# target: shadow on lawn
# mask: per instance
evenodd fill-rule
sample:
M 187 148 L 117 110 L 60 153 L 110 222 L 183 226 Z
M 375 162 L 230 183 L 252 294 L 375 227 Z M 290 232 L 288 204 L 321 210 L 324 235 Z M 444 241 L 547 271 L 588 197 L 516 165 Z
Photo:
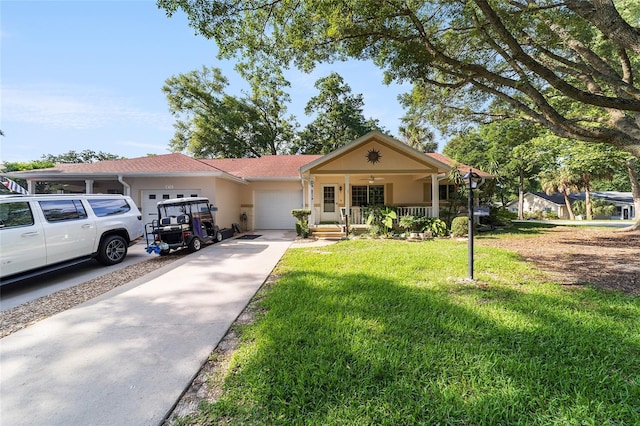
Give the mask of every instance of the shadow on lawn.
M 484 287 L 452 284 L 432 289 L 406 285 L 366 274 L 341 274 L 339 278 L 327 272 L 287 273 L 264 300 L 267 315 L 249 329 L 246 338 L 258 342 L 236 360 L 238 367 L 228 381 L 235 390 L 207 409 L 220 418 L 283 424 L 494 424 L 605 423 L 628 424 L 640 422 L 640 348 L 637 319 L 640 305 L 589 290 L 552 294 L 530 293 L 531 288 Z M 615 318 L 610 307 L 618 304 Z
M 515 237 L 520 236 L 536 236 L 546 234 L 552 229 L 557 227 L 559 225 L 534 222 L 514 222 L 504 227 L 499 227 L 494 230 L 486 230 L 478 234 L 477 237 L 484 239 L 494 239 L 497 237 L 504 237 L 506 233 Z

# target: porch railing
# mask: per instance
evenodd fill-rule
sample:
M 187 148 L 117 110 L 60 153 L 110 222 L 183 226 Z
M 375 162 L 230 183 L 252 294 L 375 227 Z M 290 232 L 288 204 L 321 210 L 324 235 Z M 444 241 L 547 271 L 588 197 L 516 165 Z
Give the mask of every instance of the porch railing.
M 432 207 L 428 206 L 405 206 L 401 207 L 396 207 L 396 210 L 398 218 L 397 220 L 404 216 L 423 216 L 432 217 Z M 352 225 L 365 225 L 368 217 L 363 213 L 363 209 L 360 207 L 351 207 L 349 222 Z M 341 208 L 341 222 L 344 223 L 345 208 Z

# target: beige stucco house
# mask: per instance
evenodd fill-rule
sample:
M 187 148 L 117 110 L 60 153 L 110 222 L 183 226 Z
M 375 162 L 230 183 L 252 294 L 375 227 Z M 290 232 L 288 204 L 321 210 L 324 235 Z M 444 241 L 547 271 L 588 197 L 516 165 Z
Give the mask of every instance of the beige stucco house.
M 411 214 L 438 217 L 440 211 L 447 203 L 454 190 L 447 177 L 448 172 L 456 167 L 464 174 L 471 170 L 469 166 L 457 164 L 444 155 L 435 153 L 424 154 L 395 139 L 378 132 L 372 132 L 326 155 L 283 155 L 233 159 L 197 159 L 178 153 L 84 164 L 60 164 L 53 168 L 11 173 L 7 175 L 27 179 L 29 192 L 35 193 L 36 182 L 53 182 L 62 185 L 66 192 L 106 193 L 122 193 L 132 196 L 142 212 L 145 222 L 149 222 L 156 217 L 156 203 L 163 199 L 196 196 L 208 197 L 218 208 L 216 220 L 220 227 L 229 227 L 235 222 L 245 229 L 294 229 L 296 220 L 291 214 L 291 209 L 306 208 L 311 209 L 310 225 L 317 230 L 323 224 L 344 224 L 348 214 L 350 224 L 357 226 L 365 223 L 361 207 L 368 205 L 392 205 L 397 207 L 400 215 Z M 490 178 L 489 174 L 473 168 L 483 178 Z

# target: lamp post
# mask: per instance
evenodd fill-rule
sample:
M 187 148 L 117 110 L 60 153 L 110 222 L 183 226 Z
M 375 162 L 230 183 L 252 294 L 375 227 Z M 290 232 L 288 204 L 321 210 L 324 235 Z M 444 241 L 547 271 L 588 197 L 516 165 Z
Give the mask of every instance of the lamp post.
M 468 229 L 468 279 L 473 282 L 474 278 L 474 221 L 473 190 L 476 189 L 482 178 L 470 168 L 468 173 L 461 177 L 466 183 L 468 180 L 468 214 L 469 218 Z

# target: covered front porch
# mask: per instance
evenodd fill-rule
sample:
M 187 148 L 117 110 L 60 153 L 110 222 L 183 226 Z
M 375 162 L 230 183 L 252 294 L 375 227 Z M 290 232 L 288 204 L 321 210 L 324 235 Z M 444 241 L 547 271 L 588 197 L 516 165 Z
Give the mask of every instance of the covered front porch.
M 306 183 L 306 198 L 313 201 L 309 222 L 311 226 L 327 224 L 356 226 L 366 225 L 369 208 L 375 206 L 392 206 L 396 212 L 399 218 L 406 215 L 433 217 L 439 217 L 440 201 L 440 180 L 444 179 L 444 175 L 435 173 L 428 176 L 421 177 L 396 175 L 385 175 L 381 174 L 377 176 L 355 175 L 331 176 L 315 176 Z
M 369 206 L 392 206 L 399 218 L 409 215 L 416 216 L 439 217 L 441 205 L 447 203 L 449 187 L 447 173 L 453 168 L 436 157 L 420 152 L 397 140 L 378 132 L 372 132 L 355 141 L 301 168 L 304 204 L 311 212 L 309 223 L 311 232 L 328 232 L 329 228 L 343 232 L 347 226 L 352 230 L 366 227 Z
M 329 239 L 334 238 L 338 239 L 346 236 L 349 234 L 358 234 L 366 232 L 369 227 L 367 224 L 368 215 L 365 208 L 361 207 L 351 207 L 349 216 L 346 213 L 346 208 L 342 207 L 340 210 L 340 217 L 338 221 L 316 221 L 310 220 L 309 225 L 311 235 L 320 238 L 325 238 Z M 428 206 L 404 206 L 400 207 L 394 207 L 398 218 L 393 221 L 396 228 L 402 216 L 414 216 L 437 217 L 432 214 L 432 207 Z

